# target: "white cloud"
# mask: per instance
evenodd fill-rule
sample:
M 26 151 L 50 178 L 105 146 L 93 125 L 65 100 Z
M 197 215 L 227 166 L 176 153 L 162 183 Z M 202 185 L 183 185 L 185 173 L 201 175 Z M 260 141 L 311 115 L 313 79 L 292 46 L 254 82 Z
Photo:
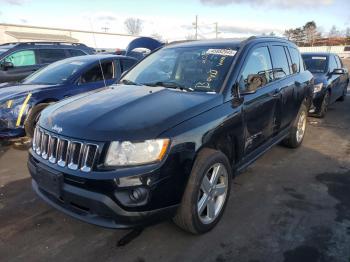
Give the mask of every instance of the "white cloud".
M 0 0 L 0 3 L 10 4 L 11 5 L 22 5 L 26 3 L 27 2 L 29 1 L 27 0 Z
M 312 6 L 316 7 L 321 5 L 324 6 L 330 5 L 335 2 L 332 0 L 280 0 L 200 0 L 201 3 L 211 5 L 223 6 L 231 4 L 249 4 L 255 6 L 263 6 L 285 8 L 303 8 L 306 6 Z

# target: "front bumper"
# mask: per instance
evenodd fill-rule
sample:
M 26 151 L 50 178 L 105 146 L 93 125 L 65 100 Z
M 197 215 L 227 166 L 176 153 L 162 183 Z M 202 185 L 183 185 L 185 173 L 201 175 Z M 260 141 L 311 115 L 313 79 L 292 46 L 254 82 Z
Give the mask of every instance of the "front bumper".
M 130 228 L 139 227 L 155 223 L 170 218 L 174 216 L 179 203 L 179 196 L 174 193 L 175 191 L 181 194 L 172 180 L 162 178 L 161 181 L 157 182 L 150 191 L 150 200 L 146 205 L 135 207 L 125 207 L 114 197 L 117 190 L 119 194 L 122 189 L 115 188 L 111 189 L 114 180 L 110 178 L 106 179 L 84 179 L 72 176 L 72 174 L 67 173 L 63 170 L 59 170 L 41 162 L 35 155 L 29 154 L 28 168 L 33 179 L 32 184 L 33 189 L 42 199 L 55 208 L 73 217 L 85 222 L 108 228 Z M 40 186 L 37 177 L 38 168 L 42 168 L 53 174 L 61 173 L 63 177 L 63 182 L 61 186 L 60 195 L 58 196 Z
M 15 128 L 13 129 L 0 129 L 0 140 L 4 139 L 4 140 L 8 139 L 12 139 L 21 137 L 25 136 L 25 132 L 24 128 Z
M 314 93 L 313 96 L 312 103 L 310 108 L 309 113 L 314 114 L 320 113 L 319 112 L 324 98 L 325 92 L 321 91 L 321 92 Z

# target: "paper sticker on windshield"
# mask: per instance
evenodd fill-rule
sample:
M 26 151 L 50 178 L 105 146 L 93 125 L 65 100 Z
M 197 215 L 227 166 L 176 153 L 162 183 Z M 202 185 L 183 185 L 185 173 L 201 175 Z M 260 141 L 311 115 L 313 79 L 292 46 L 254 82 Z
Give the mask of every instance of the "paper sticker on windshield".
M 227 56 L 234 56 L 237 52 L 236 50 L 226 49 L 207 49 L 209 50 L 205 53 L 208 54 L 218 55 Z
M 76 61 L 74 61 L 69 64 L 74 65 L 78 65 L 79 66 L 84 65 L 84 62 Z
M 328 58 L 324 57 L 312 57 L 312 59 L 319 60 L 325 60 Z

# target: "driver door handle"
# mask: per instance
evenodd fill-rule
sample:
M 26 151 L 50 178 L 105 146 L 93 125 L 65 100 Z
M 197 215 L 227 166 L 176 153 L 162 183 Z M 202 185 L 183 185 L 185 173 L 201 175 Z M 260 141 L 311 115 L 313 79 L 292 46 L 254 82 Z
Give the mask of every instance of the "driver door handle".
M 278 88 L 276 89 L 275 89 L 273 93 L 273 97 L 278 97 L 280 94 L 281 90 Z

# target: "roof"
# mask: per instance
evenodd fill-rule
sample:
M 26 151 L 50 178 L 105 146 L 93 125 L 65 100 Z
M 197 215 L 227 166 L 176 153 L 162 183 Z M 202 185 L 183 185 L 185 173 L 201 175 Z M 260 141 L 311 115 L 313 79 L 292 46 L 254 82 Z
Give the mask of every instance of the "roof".
M 47 34 L 35 33 L 23 32 L 9 31 L 5 31 L 6 34 L 15 38 L 19 40 L 33 40 L 50 41 L 67 42 L 71 42 L 76 43 L 74 42 L 79 42 L 79 40 L 75 38 L 66 35 L 58 34 Z
M 244 44 L 254 42 L 272 42 L 274 41 L 283 42 L 287 43 L 291 45 L 295 45 L 295 44 L 284 38 L 277 37 L 263 36 L 252 36 L 252 37 L 241 39 L 222 39 L 206 40 L 202 40 L 196 41 L 198 40 L 184 42 L 175 44 L 171 44 L 167 47 L 189 47 L 200 46 L 205 47 L 203 46 L 225 47 L 238 48 Z

